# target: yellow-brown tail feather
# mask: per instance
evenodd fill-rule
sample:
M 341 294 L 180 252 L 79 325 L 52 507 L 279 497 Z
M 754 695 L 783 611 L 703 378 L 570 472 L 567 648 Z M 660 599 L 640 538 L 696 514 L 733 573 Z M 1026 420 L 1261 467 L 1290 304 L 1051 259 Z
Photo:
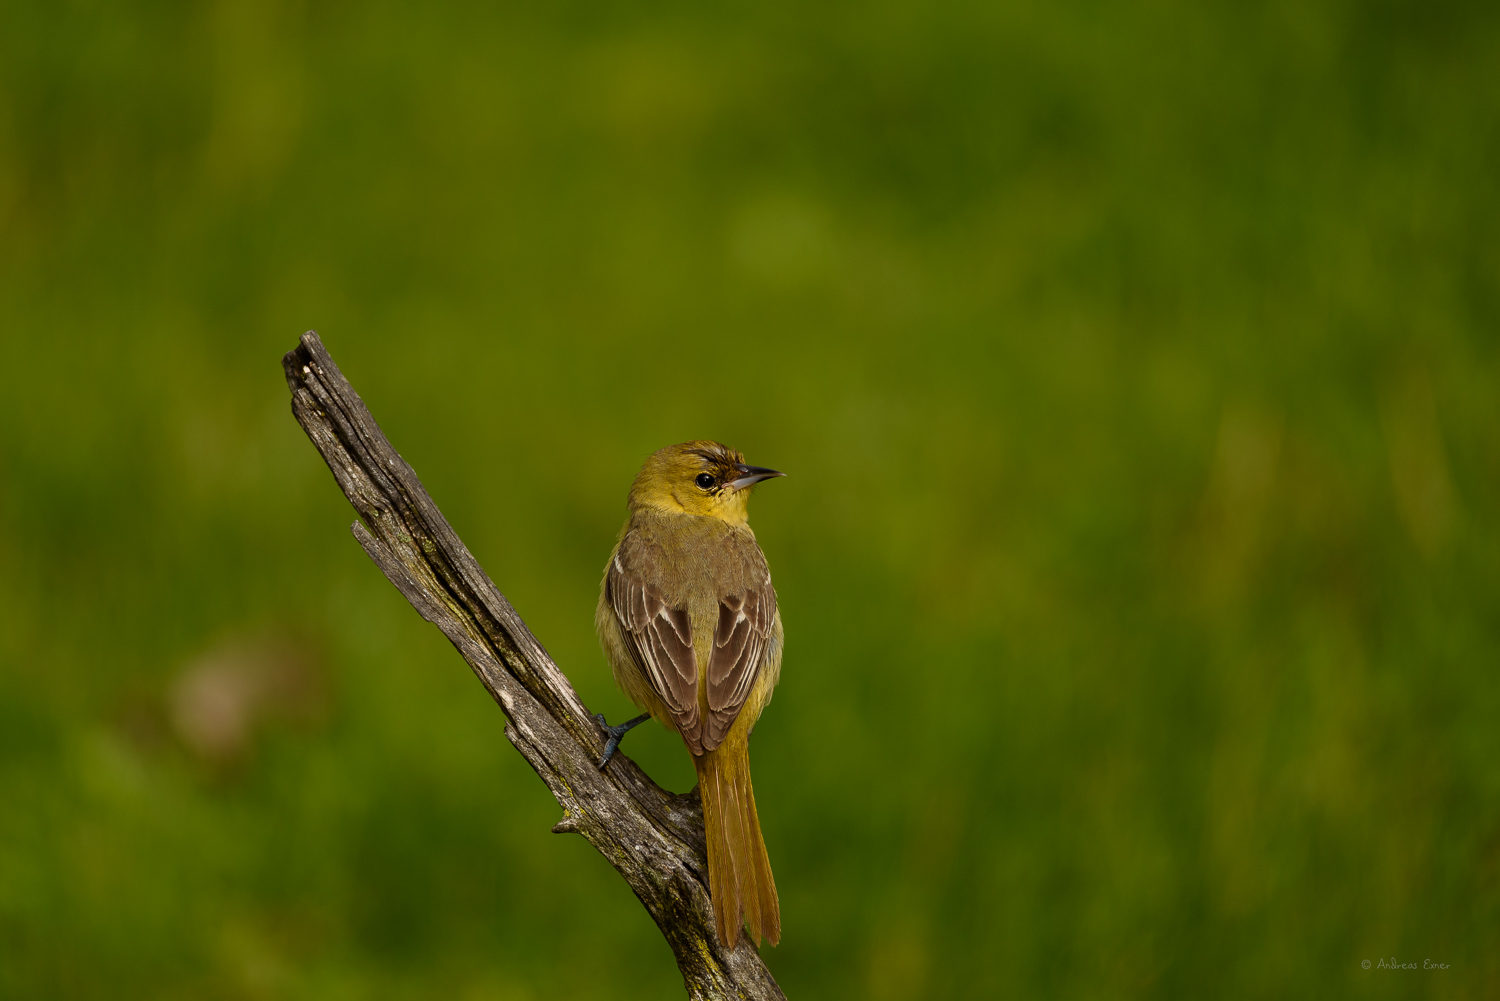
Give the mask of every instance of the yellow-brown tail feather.
M 711 896 L 714 904 L 716 928 L 720 942 L 732 949 L 737 943 L 741 927 L 747 925 L 758 946 L 763 937 L 775 946 L 780 940 L 779 902 L 770 865 L 760 829 L 751 781 L 747 745 L 727 740 L 723 746 L 695 758 L 703 807 L 708 854 Z

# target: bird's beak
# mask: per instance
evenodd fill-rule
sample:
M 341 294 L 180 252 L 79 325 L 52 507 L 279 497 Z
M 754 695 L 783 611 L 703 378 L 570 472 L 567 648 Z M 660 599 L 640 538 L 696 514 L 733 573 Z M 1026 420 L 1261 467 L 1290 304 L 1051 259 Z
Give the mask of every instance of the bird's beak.
M 733 491 L 743 490 L 763 480 L 786 475 L 785 473 L 771 469 L 740 464 L 735 467 L 739 475 L 727 484 Z

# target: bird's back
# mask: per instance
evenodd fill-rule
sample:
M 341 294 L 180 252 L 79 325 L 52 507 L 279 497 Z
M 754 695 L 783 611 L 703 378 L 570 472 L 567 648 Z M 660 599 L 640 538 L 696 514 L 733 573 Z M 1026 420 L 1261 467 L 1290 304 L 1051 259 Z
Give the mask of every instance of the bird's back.
M 646 510 L 634 512 L 607 566 L 595 621 L 617 683 L 638 704 L 665 722 L 670 714 L 695 754 L 718 742 L 734 717 L 724 717 L 724 698 L 710 706 L 711 682 L 707 666 L 714 662 L 715 639 L 727 640 L 724 618 L 748 598 L 756 619 L 747 623 L 764 634 L 754 663 L 744 665 L 754 676 L 743 679 L 751 686 L 733 703 L 736 716 L 748 700 L 757 716 L 779 672 L 781 627 L 768 565 L 749 526 L 728 524 L 716 518 Z M 638 594 L 641 601 L 659 602 L 664 616 L 677 612 L 692 648 L 692 690 L 658 692 L 641 660 L 651 657 L 649 645 L 633 634 L 641 631 L 640 619 L 650 618 L 656 605 L 631 605 L 630 594 Z M 720 718 L 709 734 L 692 732 L 713 716 L 716 708 Z M 696 714 L 688 713 L 686 702 L 699 708 Z M 668 684 L 679 680 L 667 670 Z M 663 628 L 669 645 L 674 635 Z M 694 727 L 683 726 L 692 715 Z M 751 688 L 758 697 L 746 700 Z

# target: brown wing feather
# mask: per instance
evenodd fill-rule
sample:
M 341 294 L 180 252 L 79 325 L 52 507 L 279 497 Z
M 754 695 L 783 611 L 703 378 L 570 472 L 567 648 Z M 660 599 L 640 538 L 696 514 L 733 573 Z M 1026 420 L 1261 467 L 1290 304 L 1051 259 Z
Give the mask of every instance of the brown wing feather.
M 617 558 L 612 560 L 606 580 L 606 595 L 622 627 L 627 646 L 654 692 L 672 712 L 679 729 L 695 753 L 701 753 L 697 692 L 698 674 L 689 616 L 686 608 L 670 608 L 656 588 L 625 568 Z
M 775 594 L 768 577 L 761 585 L 748 588 L 742 593 L 720 597 L 719 615 L 707 669 L 707 699 L 709 710 L 703 736 L 704 750 L 711 750 L 721 743 L 742 708 L 759 673 L 776 614 Z

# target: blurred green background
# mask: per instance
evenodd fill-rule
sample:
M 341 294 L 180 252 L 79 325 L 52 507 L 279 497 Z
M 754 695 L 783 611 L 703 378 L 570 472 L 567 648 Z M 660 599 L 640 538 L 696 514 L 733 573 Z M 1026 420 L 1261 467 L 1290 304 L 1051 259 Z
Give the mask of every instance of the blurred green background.
M 86 3 L 10 0 L 0 16 L 0 996 L 20 998 L 672 998 L 682 989 L 667 948 L 621 880 L 581 839 L 548 834 L 559 809 L 502 735 L 502 716 L 438 632 L 417 618 L 347 535 L 352 513 L 290 414 L 279 356 L 314 327 L 456 527 L 595 710 L 631 715 L 598 654 L 591 613 L 630 479 L 646 453 L 683 438 L 716 437 L 791 475 L 758 491 L 752 519 L 775 573 L 789 640 L 783 682 L 753 744 L 758 797 L 784 906 L 785 940 L 766 959 L 791 998 L 1497 997 L 1500 981 L 1500 7 L 1482 2 L 707 4 Z M 625 745 L 667 787 L 693 782 L 682 747 L 654 726 Z M 1390 958 L 1451 964 L 1440 972 L 1362 970 Z

